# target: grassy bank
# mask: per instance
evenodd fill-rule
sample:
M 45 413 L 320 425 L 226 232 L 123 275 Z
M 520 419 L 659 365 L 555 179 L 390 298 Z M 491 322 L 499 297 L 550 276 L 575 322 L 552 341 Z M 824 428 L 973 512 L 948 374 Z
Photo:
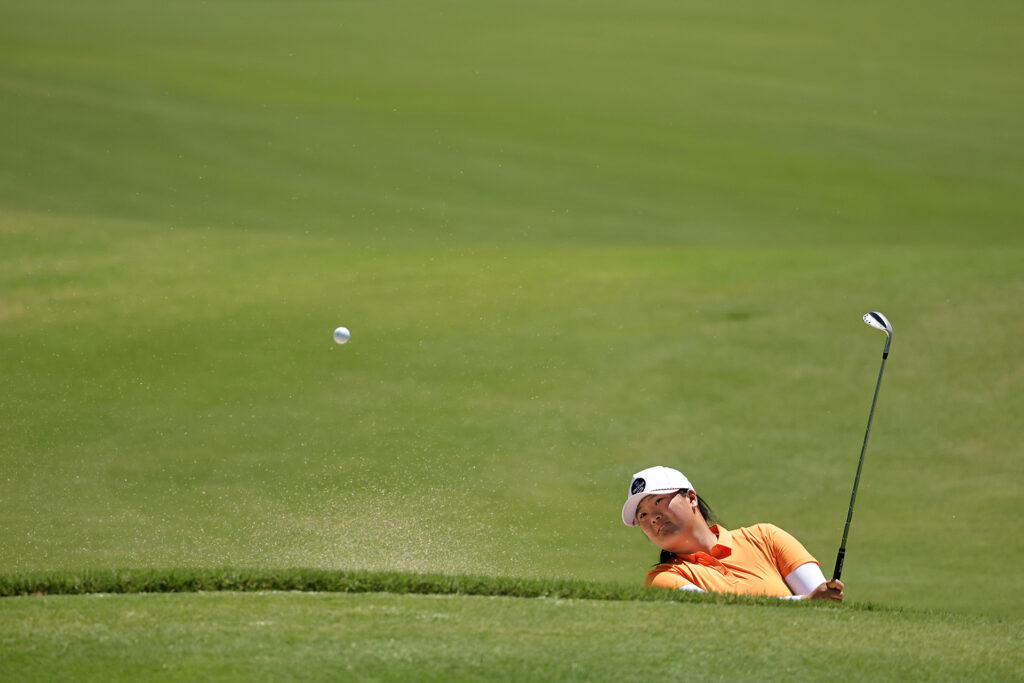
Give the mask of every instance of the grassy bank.
M 648 680 L 682 668 L 709 680 L 1018 680 L 1024 673 L 1020 623 L 958 615 L 838 609 L 781 609 L 764 605 L 717 605 L 685 600 L 681 603 L 436 595 L 285 593 L 201 593 L 182 595 L 98 595 L 3 598 L 0 608 L 5 627 L 0 635 L 0 678 L 7 680 L 72 677 L 76 680 L 200 679 L 387 680 L 409 677 L 419 680 Z
M 394 572 L 353 572 L 301 569 L 277 570 L 198 569 L 145 570 L 101 570 L 80 572 L 36 573 L 0 575 L 0 597 L 56 595 L 155 593 L 294 591 L 304 592 L 416 594 L 621 601 L 625 600 L 691 602 L 726 604 L 796 605 L 793 601 L 724 594 L 701 594 L 579 581 L 527 579 L 508 577 L 429 575 Z M 884 608 L 866 603 L 843 606 L 848 609 L 875 610 Z

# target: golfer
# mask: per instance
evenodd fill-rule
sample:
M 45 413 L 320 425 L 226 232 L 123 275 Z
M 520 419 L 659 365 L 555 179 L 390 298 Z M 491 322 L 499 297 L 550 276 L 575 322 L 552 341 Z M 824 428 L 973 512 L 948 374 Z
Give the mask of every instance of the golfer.
M 650 540 L 662 550 L 659 564 L 648 573 L 644 585 L 674 589 L 771 596 L 789 599 L 843 599 L 843 585 L 839 580 L 826 581 L 817 562 L 792 535 L 771 524 L 760 524 L 730 531 L 717 522 L 707 505 L 697 494 L 688 479 L 676 469 L 657 466 L 633 474 L 627 499 L 622 509 L 622 520 L 628 526 L 639 526 Z

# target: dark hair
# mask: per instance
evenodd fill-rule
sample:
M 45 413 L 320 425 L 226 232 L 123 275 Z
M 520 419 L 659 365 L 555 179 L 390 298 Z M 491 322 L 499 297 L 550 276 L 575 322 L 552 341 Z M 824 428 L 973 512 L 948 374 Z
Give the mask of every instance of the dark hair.
M 697 494 L 698 510 L 705 521 L 708 525 L 721 523 L 708 504 L 703 500 L 699 494 Z M 661 550 L 659 560 L 659 564 L 669 563 L 674 559 L 675 555 L 672 551 Z M 690 489 L 680 489 L 679 493 L 684 495 Z

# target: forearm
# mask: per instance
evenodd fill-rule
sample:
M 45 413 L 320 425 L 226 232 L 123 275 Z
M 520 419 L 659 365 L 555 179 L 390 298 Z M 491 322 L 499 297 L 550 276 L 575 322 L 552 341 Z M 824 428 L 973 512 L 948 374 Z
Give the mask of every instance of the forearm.
M 816 562 L 809 562 L 799 566 L 783 579 L 793 595 L 780 596 L 780 599 L 796 600 L 809 599 L 842 599 L 842 584 L 838 582 L 827 582 Z M 706 592 L 705 590 L 695 585 L 687 583 L 676 587 L 676 590 L 680 590 L 692 592 Z

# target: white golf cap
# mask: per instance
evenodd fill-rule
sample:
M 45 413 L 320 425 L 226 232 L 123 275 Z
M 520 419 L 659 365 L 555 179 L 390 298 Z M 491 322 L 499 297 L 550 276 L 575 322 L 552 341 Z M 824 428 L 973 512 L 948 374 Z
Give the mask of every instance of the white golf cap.
M 634 474 L 631 480 L 628 497 L 622 509 L 622 521 L 628 526 L 637 526 L 635 519 L 637 505 L 644 497 L 660 493 L 666 493 L 693 488 L 688 479 L 678 470 L 661 466 L 655 466 L 643 470 Z

